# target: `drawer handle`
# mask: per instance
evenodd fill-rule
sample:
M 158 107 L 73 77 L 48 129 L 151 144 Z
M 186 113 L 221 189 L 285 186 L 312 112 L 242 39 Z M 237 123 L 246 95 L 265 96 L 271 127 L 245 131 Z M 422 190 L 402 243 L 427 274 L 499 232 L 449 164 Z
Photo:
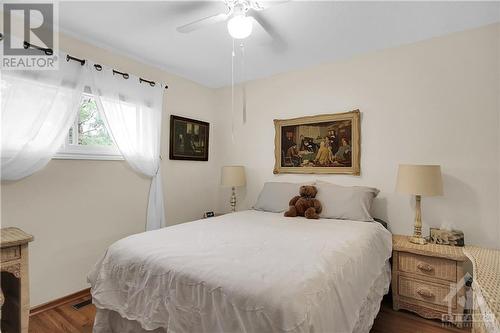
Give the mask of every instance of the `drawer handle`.
M 434 270 L 433 266 L 429 265 L 430 264 L 419 263 L 416 267 L 422 271 L 426 272 L 430 272 Z
M 434 295 L 431 291 L 424 289 L 418 289 L 417 292 L 419 295 L 425 298 L 430 298 L 434 297 Z

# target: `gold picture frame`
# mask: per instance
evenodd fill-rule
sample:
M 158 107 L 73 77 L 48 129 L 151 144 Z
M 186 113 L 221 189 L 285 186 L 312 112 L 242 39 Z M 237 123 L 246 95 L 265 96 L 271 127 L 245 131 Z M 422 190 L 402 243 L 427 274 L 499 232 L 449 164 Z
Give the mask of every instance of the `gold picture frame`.
M 275 161 L 274 174 L 289 173 L 309 174 L 313 173 L 322 174 L 341 174 L 360 175 L 360 110 L 354 110 L 349 112 L 334 114 L 317 115 L 283 120 L 279 119 L 274 119 L 275 131 Z

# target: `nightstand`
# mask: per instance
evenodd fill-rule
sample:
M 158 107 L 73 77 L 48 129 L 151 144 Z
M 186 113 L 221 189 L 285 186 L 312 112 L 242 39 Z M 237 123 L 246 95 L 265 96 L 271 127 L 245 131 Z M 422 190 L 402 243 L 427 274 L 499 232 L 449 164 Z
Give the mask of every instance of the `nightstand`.
M 404 309 L 416 313 L 425 318 L 433 318 L 452 322 L 458 326 L 462 326 L 465 297 L 464 273 L 463 266 L 467 258 L 460 247 L 432 244 L 420 245 L 409 242 L 409 236 L 393 235 L 392 284 L 393 310 Z
M 0 229 L 0 244 L 1 250 L 0 271 L 10 273 L 6 275 L 2 274 L 2 281 L 0 291 L 1 329 L 3 332 L 13 332 L 28 333 L 30 303 L 29 298 L 28 252 L 28 244 L 34 237 L 17 228 L 9 227 Z

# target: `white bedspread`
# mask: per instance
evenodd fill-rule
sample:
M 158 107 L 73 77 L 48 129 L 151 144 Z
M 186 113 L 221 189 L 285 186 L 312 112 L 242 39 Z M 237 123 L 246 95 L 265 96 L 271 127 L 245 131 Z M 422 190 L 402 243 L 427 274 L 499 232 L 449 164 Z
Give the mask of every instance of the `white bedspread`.
M 87 278 L 92 286 L 93 301 L 98 308 L 116 311 L 124 318 L 138 321 L 144 329 L 151 330 L 161 327 L 168 328 L 170 332 L 352 332 L 362 304 L 391 254 L 392 241 L 390 233 L 377 223 L 320 219 L 286 218 L 279 214 L 254 211 L 243 211 L 130 236 L 112 244 Z

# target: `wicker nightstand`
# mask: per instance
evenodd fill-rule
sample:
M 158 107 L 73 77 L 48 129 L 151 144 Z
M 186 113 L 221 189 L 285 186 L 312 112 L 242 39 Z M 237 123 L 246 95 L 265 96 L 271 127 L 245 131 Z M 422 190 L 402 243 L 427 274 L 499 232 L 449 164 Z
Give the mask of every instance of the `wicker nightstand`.
M 405 309 L 416 313 L 425 318 L 445 319 L 454 323 L 458 326 L 462 326 L 463 304 L 465 295 L 463 265 L 467 258 L 460 247 L 430 244 L 420 245 L 408 242 L 409 236 L 393 235 L 393 251 L 392 284 L 393 306 L 394 310 Z

